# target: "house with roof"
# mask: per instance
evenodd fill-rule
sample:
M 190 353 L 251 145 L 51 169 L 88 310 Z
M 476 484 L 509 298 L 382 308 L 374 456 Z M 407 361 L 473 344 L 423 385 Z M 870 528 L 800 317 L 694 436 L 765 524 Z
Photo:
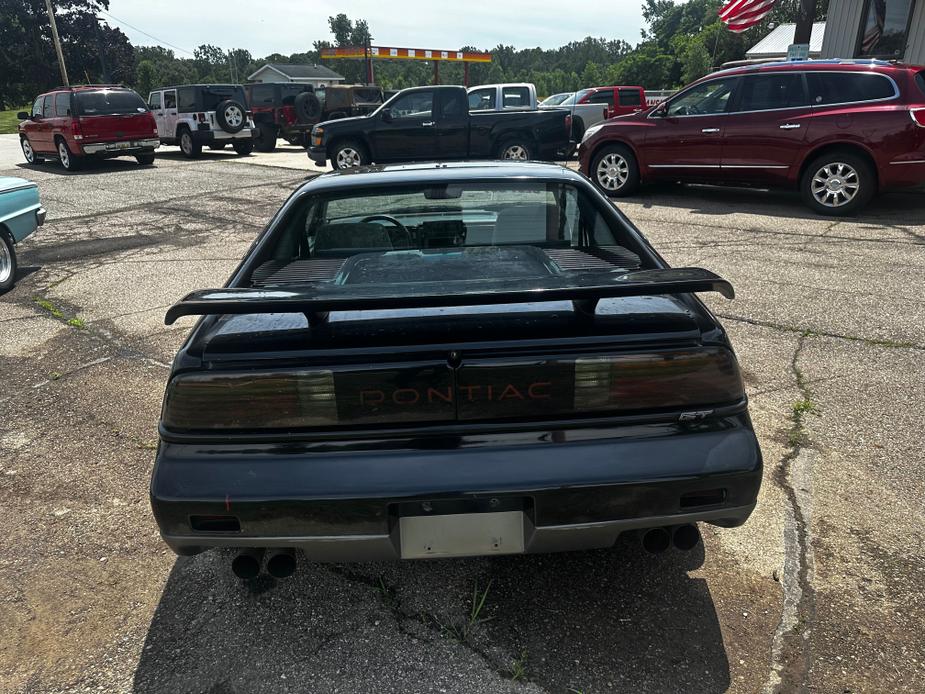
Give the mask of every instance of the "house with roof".
M 786 59 L 788 54 L 788 47 L 794 43 L 796 24 L 788 23 L 779 25 L 746 52 L 746 60 L 751 61 L 759 61 L 781 59 Z M 821 57 L 826 26 L 826 22 L 818 22 L 813 24 L 808 57 L 813 60 Z
M 247 78 L 249 82 L 288 82 L 311 85 L 316 88 L 342 83 L 345 77 L 324 66 L 313 64 L 283 64 L 269 63 L 262 66 Z

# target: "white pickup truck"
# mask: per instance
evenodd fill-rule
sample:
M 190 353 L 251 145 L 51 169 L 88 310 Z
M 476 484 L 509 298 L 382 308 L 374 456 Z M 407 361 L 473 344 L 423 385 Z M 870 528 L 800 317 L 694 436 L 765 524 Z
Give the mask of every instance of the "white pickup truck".
M 475 86 L 468 89 L 469 111 L 475 111 L 537 110 L 537 99 L 535 86 L 530 83 L 506 83 Z

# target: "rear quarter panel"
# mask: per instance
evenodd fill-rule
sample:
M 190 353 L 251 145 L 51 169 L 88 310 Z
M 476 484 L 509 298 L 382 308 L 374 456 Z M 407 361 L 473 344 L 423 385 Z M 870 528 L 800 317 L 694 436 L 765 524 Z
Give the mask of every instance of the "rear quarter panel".
M 35 185 L 24 182 L 22 187 L 13 186 L 5 190 L 0 190 L 0 225 L 6 228 L 11 234 L 15 242 L 20 242 L 37 229 L 36 213 L 40 207 L 38 190 Z

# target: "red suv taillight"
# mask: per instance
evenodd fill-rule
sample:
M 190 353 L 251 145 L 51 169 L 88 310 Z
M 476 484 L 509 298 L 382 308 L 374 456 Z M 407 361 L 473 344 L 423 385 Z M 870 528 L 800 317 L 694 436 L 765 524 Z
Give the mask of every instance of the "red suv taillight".
M 83 139 L 83 136 L 80 124 L 79 118 L 75 116 L 76 117 L 72 117 L 70 121 L 71 133 L 74 139 L 78 141 Z
M 920 108 L 914 108 L 910 109 L 910 114 L 914 123 L 920 127 L 925 127 L 925 106 Z
M 206 121 L 206 114 L 204 113 L 197 113 L 197 118 L 200 123 L 205 123 Z

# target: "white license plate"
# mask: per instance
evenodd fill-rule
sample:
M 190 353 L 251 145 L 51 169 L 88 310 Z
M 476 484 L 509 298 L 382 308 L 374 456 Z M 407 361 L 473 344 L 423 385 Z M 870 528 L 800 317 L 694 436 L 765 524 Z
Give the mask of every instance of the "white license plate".
M 127 142 L 123 141 L 123 142 L 114 143 L 106 146 L 108 150 L 116 150 L 132 148 L 137 146 L 137 143 L 133 142 Z
M 399 521 L 401 558 L 429 558 L 524 553 L 524 516 L 522 511 L 401 517 Z

